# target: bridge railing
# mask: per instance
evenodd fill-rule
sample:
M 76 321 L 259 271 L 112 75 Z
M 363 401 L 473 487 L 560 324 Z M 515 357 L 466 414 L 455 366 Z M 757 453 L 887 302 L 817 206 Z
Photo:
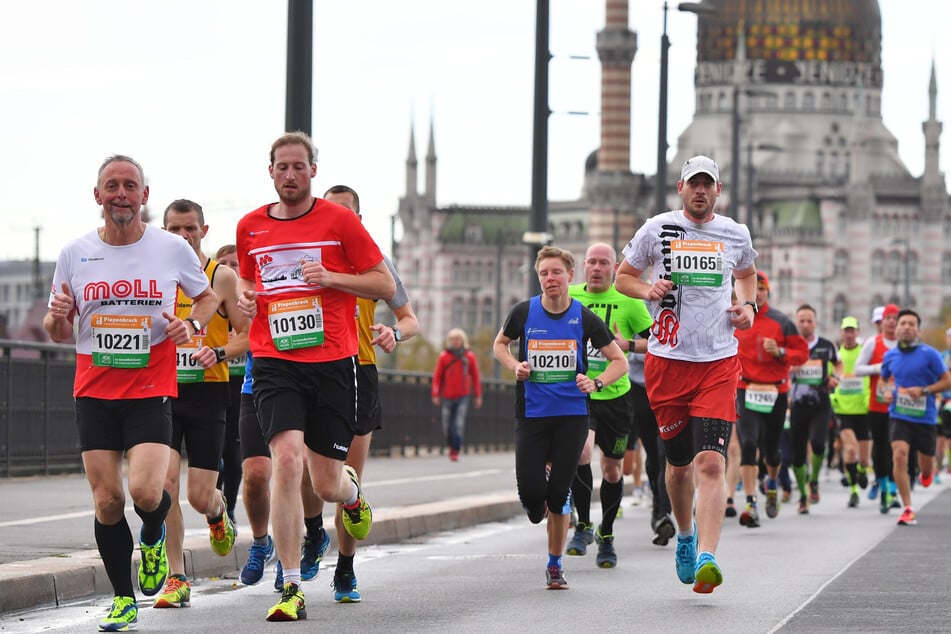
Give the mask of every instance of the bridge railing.
M 0 340 L 0 477 L 79 473 L 82 469 L 72 392 L 75 369 L 75 354 L 73 345 Z M 425 373 L 404 372 L 380 369 L 380 390 L 383 407 L 383 428 L 374 433 L 371 451 L 374 455 L 415 455 L 444 451 L 446 442 L 442 435 L 439 409 L 432 405 L 430 396 L 431 376 Z M 509 450 L 514 447 L 513 418 L 514 387 L 511 383 L 489 379 L 483 382 L 483 406 L 479 411 L 470 406 L 466 426 L 466 448 L 471 451 Z

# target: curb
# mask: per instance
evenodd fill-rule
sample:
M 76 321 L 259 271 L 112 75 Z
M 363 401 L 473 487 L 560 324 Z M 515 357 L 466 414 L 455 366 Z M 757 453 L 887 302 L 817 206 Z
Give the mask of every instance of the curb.
M 87 550 L 68 554 L 0 565 L 0 615 L 31 609 L 53 607 L 102 595 L 109 596 L 113 592 L 97 550 Z M 506 521 L 523 513 L 522 506 L 512 492 L 502 492 L 403 507 L 383 509 L 376 511 L 372 531 L 361 545 L 390 544 L 430 534 L 496 521 Z M 206 534 L 186 536 L 183 550 L 186 574 L 190 577 L 218 577 L 238 572 L 244 563 L 251 541 L 246 528 L 237 539 L 231 553 L 223 558 L 212 551 Z M 130 573 L 135 580 L 139 562 L 137 549 L 134 554 Z M 332 535 L 335 531 L 332 526 L 327 529 Z

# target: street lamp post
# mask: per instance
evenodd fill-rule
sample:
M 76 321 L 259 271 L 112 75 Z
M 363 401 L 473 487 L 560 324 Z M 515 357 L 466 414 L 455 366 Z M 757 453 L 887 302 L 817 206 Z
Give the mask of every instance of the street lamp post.
M 536 19 L 533 128 L 532 193 L 530 219 L 530 231 L 539 233 L 547 231 L 548 219 L 547 179 L 548 143 L 548 120 L 550 113 L 548 100 L 549 84 L 549 61 L 551 57 L 549 49 L 549 0 L 536 0 Z M 541 293 L 540 283 L 535 275 L 529 275 L 528 286 L 530 296 Z M 535 252 L 529 252 L 528 257 L 529 271 L 534 266 Z
M 667 150 L 668 150 L 667 133 L 668 87 L 668 58 L 670 43 L 667 33 L 667 22 L 668 2 L 663 4 L 663 30 L 661 40 L 658 128 L 656 188 L 655 205 L 655 212 L 659 213 L 666 210 Z M 702 3 L 684 2 L 677 5 L 678 11 L 694 13 L 700 16 L 718 13 L 715 6 Z

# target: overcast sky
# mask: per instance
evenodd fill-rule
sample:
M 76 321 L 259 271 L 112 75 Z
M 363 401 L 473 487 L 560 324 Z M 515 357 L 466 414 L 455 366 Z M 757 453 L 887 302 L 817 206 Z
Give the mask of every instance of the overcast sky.
M 143 163 L 151 188 L 151 207 L 158 213 L 174 198 L 191 198 L 204 205 L 211 229 L 204 245 L 207 252 L 234 240 L 234 226 L 242 214 L 276 197 L 267 173 L 269 144 L 284 131 L 286 1 L 241 0 L 32 0 L 0 2 L 0 201 L 7 230 L 0 237 L 1 259 L 21 259 L 33 256 L 33 226 L 41 227 L 41 258 L 54 260 L 64 242 L 97 226 L 101 217 L 92 195 L 97 167 L 108 154 L 127 153 Z M 435 123 L 439 204 L 528 204 L 531 196 L 534 0 L 315 0 L 314 135 L 319 152 L 315 194 L 336 183 L 348 183 L 360 192 L 366 224 L 384 249 L 389 251 L 390 219 L 405 188 L 404 164 L 413 122 L 418 158 L 424 157 L 431 118 Z M 552 200 L 577 198 L 582 187 L 584 157 L 598 145 L 599 69 L 594 48 L 595 32 L 603 27 L 604 0 L 551 0 L 551 53 L 549 195 Z M 884 121 L 899 140 L 900 155 L 913 174 L 920 175 L 923 165 L 922 122 L 928 115 L 927 88 L 932 58 L 936 58 L 939 82 L 938 118 L 951 127 L 951 3 L 946 0 L 880 0 L 883 19 Z M 632 170 L 652 174 L 656 171 L 657 97 L 663 0 L 631 0 L 631 28 L 638 33 L 638 50 L 633 66 Z M 672 145 L 692 118 L 696 15 L 671 11 L 667 20 L 671 45 L 669 138 Z M 946 127 L 942 148 L 942 170 L 951 170 L 951 138 Z

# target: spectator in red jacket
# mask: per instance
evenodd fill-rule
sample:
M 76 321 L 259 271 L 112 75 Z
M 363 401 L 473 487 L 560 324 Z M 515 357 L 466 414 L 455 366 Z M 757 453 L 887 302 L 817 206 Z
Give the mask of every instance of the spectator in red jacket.
M 458 460 L 465 431 L 465 420 L 470 400 L 474 396 L 474 408 L 479 409 L 482 405 L 482 391 L 477 358 L 470 349 L 466 333 L 462 329 L 454 328 L 447 333 L 446 347 L 439 355 L 433 375 L 431 392 L 433 404 L 441 407 L 442 430 L 448 441 L 450 459 L 454 461 Z

